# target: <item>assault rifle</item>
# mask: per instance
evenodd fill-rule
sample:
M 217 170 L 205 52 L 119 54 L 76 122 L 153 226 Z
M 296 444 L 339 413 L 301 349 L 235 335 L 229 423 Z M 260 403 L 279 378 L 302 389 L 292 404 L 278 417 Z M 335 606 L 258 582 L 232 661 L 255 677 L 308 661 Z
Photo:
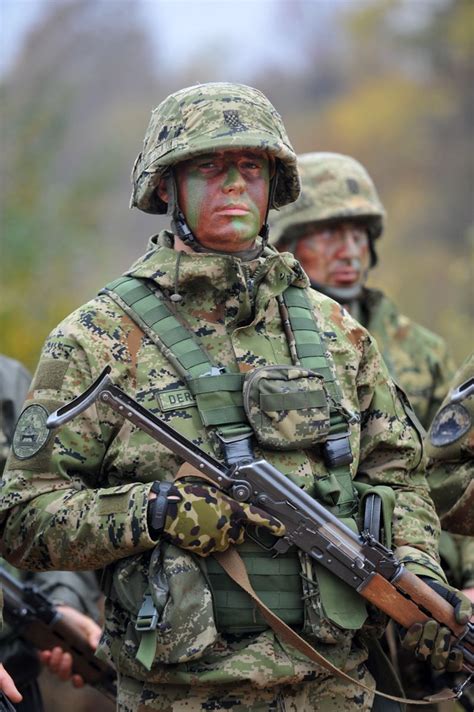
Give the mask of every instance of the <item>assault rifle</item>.
M 49 650 L 57 646 L 71 654 L 73 661 L 73 673 L 81 675 L 85 682 L 93 686 L 115 702 L 116 695 L 115 672 L 110 666 L 96 658 L 87 641 L 35 585 L 24 583 L 11 575 L 4 567 L 0 565 L 0 585 L 3 591 L 4 604 L 3 611 L 5 621 L 13 628 L 16 634 L 39 650 Z
M 285 525 L 286 534 L 275 539 L 270 548 L 275 554 L 284 553 L 292 546 L 297 547 L 352 587 L 365 599 L 405 628 L 433 619 L 450 629 L 452 645 L 463 652 L 463 670 L 472 676 L 474 670 L 474 625 L 472 621 L 463 626 L 456 622 L 453 607 L 421 579 L 407 570 L 396 558 L 393 553 L 367 531 L 356 534 L 335 516 L 266 460 L 253 458 L 250 448 L 242 442 L 236 442 L 236 455 L 234 464 L 226 466 L 205 452 L 150 412 L 112 383 L 110 376 L 110 367 L 106 367 L 100 376 L 83 394 L 50 415 L 47 422 L 48 428 L 55 428 L 67 422 L 99 400 L 131 422 L 192 466 L 237 501 L 254 504 Z

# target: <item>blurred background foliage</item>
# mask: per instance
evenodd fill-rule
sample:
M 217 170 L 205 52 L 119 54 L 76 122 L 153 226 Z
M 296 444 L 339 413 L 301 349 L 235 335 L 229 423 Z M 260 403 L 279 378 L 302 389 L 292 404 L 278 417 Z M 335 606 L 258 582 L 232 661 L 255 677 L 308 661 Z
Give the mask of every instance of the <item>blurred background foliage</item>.
M 212 40 L 198 41 L 189 59 L 183 62 L 180 23 L 186 22 L 186 2 L 176 2 L 176 26 L 158 22 L 166 4 L 160 0 L 151 3 L 157 29 L 152 37 L 139 3 L 128 0 L 49 0 L 27 35 L 19 53 L 0 79 L 1 125 L 1 261 L 0 350 L 34 368 L 43 341 L 50 329 L 76 306 L 93 296 L 102 285 L 122 272 L 144 250 L 148 236 L 167 225 L 162 219 L 128 210 L 130 169 L 142 142 L 150 111 L 170 92 L 197 81 L 232 80 L 262 88 L 280 111 L 297 152 L 320 150 L 347 153 L 362 161 L 373 177 L 388 213 L 387 228 L 379 243 L 380 261 L 369 282 L 385 290 L 408 315 L 447 338 L 458 362 L 473 348 L 473 169 L 474 3 L 470 0 L 348 0 L 335 2 L 287 0 L 239 3 L 202 3 L 203 23 L 216 5 L 228 5 L 228 19 Z M 264 5 L 264 32 L 254 32 L 248 23 L 257 4 Z M 268 45 L 282 53 L 260 60 L 257 49 Z M 240 52 L 256 59 L 240 66 L 234 61 Z M 164 47 L 159 33 L 175 32 Z

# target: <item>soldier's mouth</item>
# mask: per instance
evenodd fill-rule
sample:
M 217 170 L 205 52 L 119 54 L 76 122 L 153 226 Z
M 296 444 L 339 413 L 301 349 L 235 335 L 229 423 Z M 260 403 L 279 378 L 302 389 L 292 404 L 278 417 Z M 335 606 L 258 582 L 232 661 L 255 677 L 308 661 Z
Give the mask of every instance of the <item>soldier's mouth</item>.
M 358 281 L 360 274 L 359 270 L 357 270 L 351 267 L 347 267 L 338 269 L 332 272 L 332 280 L 338 284 L 351 284 Z
M 244 204 L 228 204 L 217 209 L 216 213 L 227 215 L 244 215 L 250 212 L 250 209 Z

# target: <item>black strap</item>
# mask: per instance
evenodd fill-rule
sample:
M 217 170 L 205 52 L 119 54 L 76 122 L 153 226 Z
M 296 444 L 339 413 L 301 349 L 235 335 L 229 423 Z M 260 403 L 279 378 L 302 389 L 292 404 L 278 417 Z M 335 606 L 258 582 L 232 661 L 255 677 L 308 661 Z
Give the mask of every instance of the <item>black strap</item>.
M 147 511 L 147 522 L 150 535 L 153 540 L 158 540 L 163 531 L 169 502 L 168 498 L 169 490 L 174 486 L 173 482 L 166 481 L 164 482 L 154 482 L 151 488 L 151 492 L 156 493 L 156 498 L 149 500 Z

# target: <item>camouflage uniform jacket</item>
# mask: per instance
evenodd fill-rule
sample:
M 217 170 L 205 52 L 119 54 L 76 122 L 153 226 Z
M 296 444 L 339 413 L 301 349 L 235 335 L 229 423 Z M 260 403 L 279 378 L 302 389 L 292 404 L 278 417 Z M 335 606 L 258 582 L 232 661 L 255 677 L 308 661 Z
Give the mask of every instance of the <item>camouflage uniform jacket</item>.
M 90 572 L 75 573 L 68 571 L 59 571 L 40 573 L 23 572 L 9 565 L 0 557 L 0 565 L 6 567 L 9 573 L 20 579 L 36 586 L 56 605 L 69 605 L 97 620 L 99 612 L 98 605 L 100 593 L 94 573 Z M 31 381 L 31 376 L 21 363 L 15 360 L 0 354 L 0 472 L 2 471 L 10 448 L 13 432 Z M 22 662 L 34 663 L 36 656 L 31 647 L 17 639 L 16 631 L 5 625 L 0 634 L 0 660 L 4 661 L 13 655 L 22 657 Z M 38 672 L 37 665 L 31 670 L 32 674 Z
M 25 460 L 10 456 L 0 503 L 5 554 L 11 562 L 33 569 L 102 567 L 110 564 L 146 567 L 156 543 L 149 536 L 146 521 L 147 500 L 152 481 L 172 478 L 182 463 L 178 458 L 99 402 L 52 435 L 38 452 Z M 343 406 L 361 413 L 361 423 L 351 426 L 352 477 L 392 486 L 397 492 L 392 536 L 397 554 L 414 572 L 444 578 L 436 557 L 439 528 L 423 474 L 416 470 L 421 458 L 420 436 L 412 426 L 370 335 L 335 302 L 311 290 L 309 294 L 322 330 L 326 333 L 343 393 Z M 154 281 L 167 296 L 177 291 L 183 296 L 176 309 L 217 361 L 243 372 L 265 364 L 291 363 L 275 297 L 291 283 L 305 289 L 309 282 L 294 258 L 270 251 L 250 264 L 228 255 L 178 254 L 172 247 L 172 236 L 165 232 L 153 238 L 149 250 L 127 273 Z M 191 402 L 172 408 L 170 394 L 184 391 L 185 384 L 152 342 L 108 296 L 102 294 L 77 310 L 60 324 L 46 341 L 30 394 L 31 401 L 52 410 L 78 395 L 110 364 L 115 384 L 209 452 L 210 441 Z M 123 673 L 136 678 L 173 683 L 227 682 L 254 678 L 260 668 L 271 663 L 271 673 L 254 684 L 303 680 L 316 667 L 266 631 L 245 642 L 238 642 L 231 655 L 221 639 L 196 660 L 172 665 L 157 661 L 150 672 L 125 660 L 134 635 L 126 606 L 111 600 L 106 607 L 106 631 L 101 644 Z M 263 452 L 277 467 L 316 495 L 319 480 L 329 475 L 315 451 Z M 350 646 L 355 631 L 339 631 Z M 181 553 L 183 562 L 191 559 L 186 551 Z M 177 618 L 184 630 L 183 616 Z
M 442 338 L 400 313 L 394 303 L 379 290 L 365 288 L 361 301 L 362 316 L 360 321 L 375 338 L 392 377 L 405 391 L 420 421 L 425 428 L 429 426 L 449 387 L 449 383 L 455 371 L 455 365 Z

